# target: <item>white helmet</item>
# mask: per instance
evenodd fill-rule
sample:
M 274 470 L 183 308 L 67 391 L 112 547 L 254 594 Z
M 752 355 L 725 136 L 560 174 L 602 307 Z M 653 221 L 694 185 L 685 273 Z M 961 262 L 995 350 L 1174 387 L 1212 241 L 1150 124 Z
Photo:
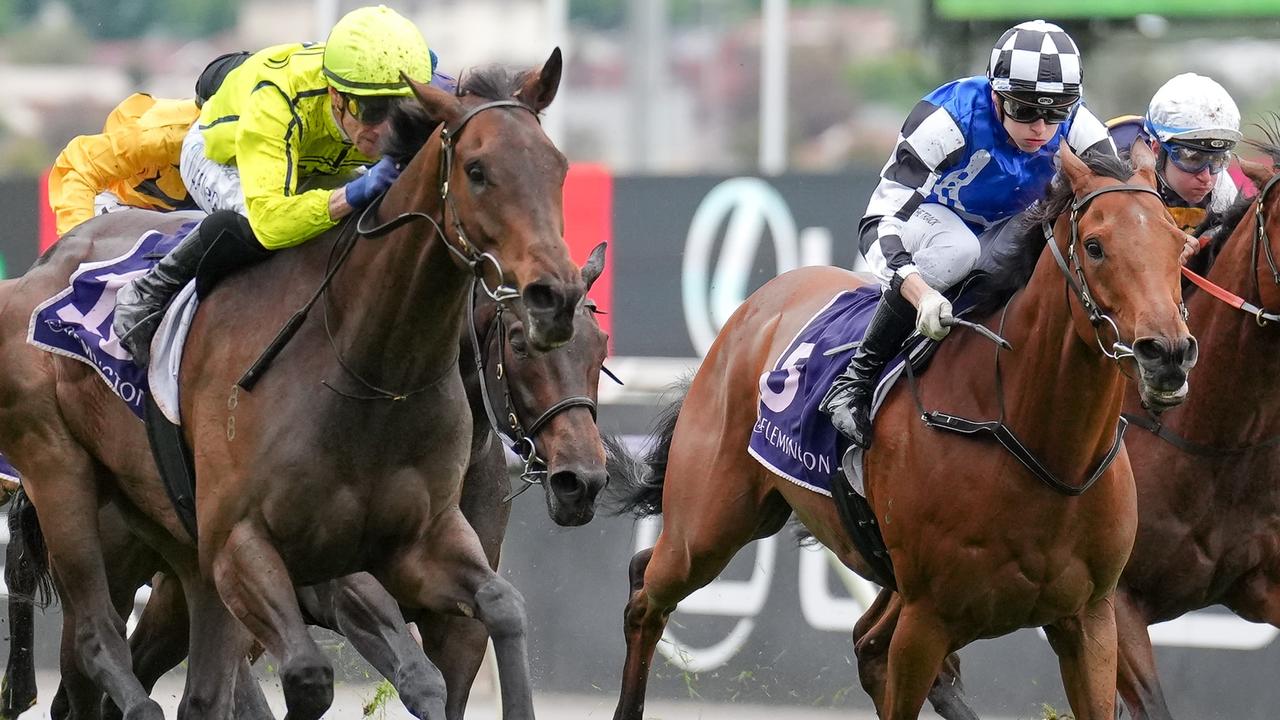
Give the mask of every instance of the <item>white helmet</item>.
M 1176 142 L 1180 144 L 1193 145 L 1209 151 L 1231 150 L 1243 137 L 1239 130 L 1240 114 L 1235 102 L 1222 86 L 1210 78 L 1193 73 L 1184 73 L 1171 78 L 1152 96 L 1146 116 L 1146 130 L 1161 143 Z

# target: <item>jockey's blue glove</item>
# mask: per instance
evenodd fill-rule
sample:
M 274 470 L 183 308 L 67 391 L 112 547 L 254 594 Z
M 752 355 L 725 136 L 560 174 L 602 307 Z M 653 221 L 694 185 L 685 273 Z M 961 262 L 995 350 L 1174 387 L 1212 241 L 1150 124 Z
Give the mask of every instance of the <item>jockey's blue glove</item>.
M 383 157 L 364 174 L 346 185 L 346 201 L 352 207 L 358 209 L 366 207 L 375 198 L 387 190 L 400 173 L 393 160 L 389 157 Z

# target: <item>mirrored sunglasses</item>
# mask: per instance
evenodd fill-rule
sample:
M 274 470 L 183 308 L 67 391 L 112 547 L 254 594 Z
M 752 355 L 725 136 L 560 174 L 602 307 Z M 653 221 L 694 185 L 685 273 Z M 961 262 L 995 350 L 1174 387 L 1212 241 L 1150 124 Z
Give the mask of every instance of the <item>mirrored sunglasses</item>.
M 1047 106 L 1031 105 L 1019 102 L 1007 97 L 1001 96 L 1002 107 L 1006 115 L 1015 122 L 1029 125 L 1037 120 L 1043 120 L 1048 124 L 1059 124 L 1066 121 L 1070 116 L 1075 107 L 1075 103 L 1067 106 Z
M 1173 164 L 1185 172 L 1192 174 L 1197 174 L 1208 168 L 1211 174 L 1216 175 L 1226 169 L 1230 162 L 1231 154 L 1230 150 L 1211 151 L 1174 143 L 1161 144 Z

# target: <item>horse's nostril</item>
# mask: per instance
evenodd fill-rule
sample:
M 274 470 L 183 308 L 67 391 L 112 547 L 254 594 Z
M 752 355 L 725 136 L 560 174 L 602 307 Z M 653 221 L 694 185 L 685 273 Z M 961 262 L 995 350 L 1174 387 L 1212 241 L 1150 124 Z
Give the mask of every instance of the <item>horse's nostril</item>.
M 1139 362 L 1146 364 L 1160 364 L 1170 357 L 1168 345 L 1159 338 L 1147 337 L 1136 340 L 1133 345 L 1133 351 Z
M 1198 341 L 1192 336 L 1188 336 L 1183 342 L 1184 349 L 1183 360 L 1184 364 L 1188 367 L 1194 367 L 1198 361 Z
M 527 285 L 523 292 L 523 299 L 527 308 L 532 311 L 554 311 L 558 305 L 556 291 L 547 283 L 539 282 Z
M 576 501 L 586 493 L 586 485 L 574 470 L 562 470 L 554 473 L 550 476 L 549 480 L 553 492 L 561 501 L 566 502 Z
M 562 502 L 593 502 L 596 496 L 607 482 L 607 473 L 602 469 L 597 470 L 593 467 L 584 466 L 576 469 L 562 469 L 552 473 L 548 480 L 552 491 Z

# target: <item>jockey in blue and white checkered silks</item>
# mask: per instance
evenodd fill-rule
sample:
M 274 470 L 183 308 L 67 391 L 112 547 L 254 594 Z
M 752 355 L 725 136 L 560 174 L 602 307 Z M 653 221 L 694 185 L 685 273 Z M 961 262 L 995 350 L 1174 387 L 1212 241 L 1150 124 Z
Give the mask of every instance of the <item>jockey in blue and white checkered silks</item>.
M 987 75 L 953 80 L 927 95 L 909 114 L 860 225 L 861 251 L 883 286 L 883 295 L 862 342 L 844 374 L 837 378 L 821 405 L 836 427 L 856 444 L 865 448 L 871 445 L 870 403 L 877 377 L 914 329 L 939 341 L 948 332 L 951 306 L 941 293 L 964 278 L 975 267 L 986 241 L 984 229 L 1024 210 L 1044 194 L 1055 172 L 1055 155 L 1064 140 L 1078 154 L 1117 153 L 1105 126 L 1081 102 L 1082 65 L 1078 47 L 1064 30 L 1053 24 L 1035 19 L 1007 30 L 992 49 Z

